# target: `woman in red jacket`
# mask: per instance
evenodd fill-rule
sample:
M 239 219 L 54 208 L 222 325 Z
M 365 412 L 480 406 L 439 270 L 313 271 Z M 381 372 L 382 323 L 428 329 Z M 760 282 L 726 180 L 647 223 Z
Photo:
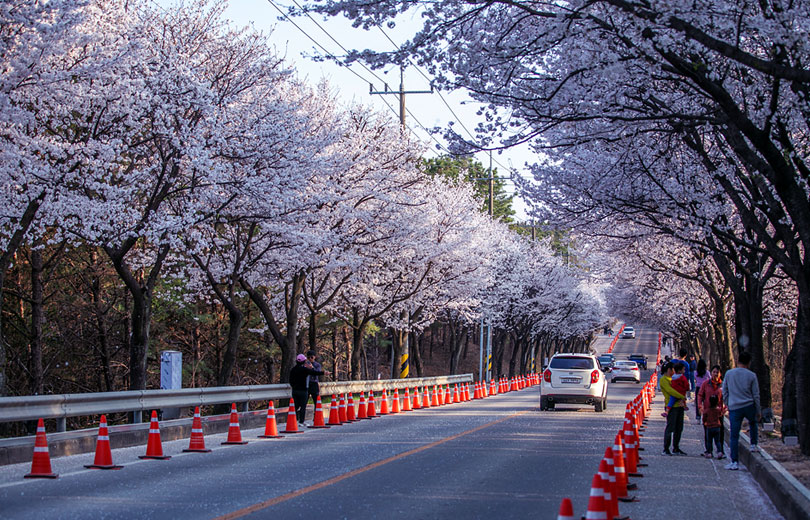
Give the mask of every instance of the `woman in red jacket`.
M 718 447 L 717 459 L 724 459 L 725 455 L 723 451 L 724 431 L 722 424 L 722 418 L 726 410 L 722 393 L 722 386 L 721 369 L 719 365 L 714 365 L 711 370 L 711 379 L 706 380 L 701 386 L 698 392 L 697 400 L 698 412 L 703 416 L 705 453 L 702 455 L 707 458 L 712 458 L 712 439 Z

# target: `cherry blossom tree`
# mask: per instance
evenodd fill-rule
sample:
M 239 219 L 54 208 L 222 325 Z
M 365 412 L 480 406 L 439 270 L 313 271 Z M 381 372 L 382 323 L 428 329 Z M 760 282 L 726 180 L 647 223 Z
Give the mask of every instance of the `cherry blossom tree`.
M 356 54 L 377 65 L 414 56 L 435 73 L 441 86 L 462 86 L 493 108 L 480 129 L 509 143 L 530 140 L 561 164 L 573 153 L 590 159 L 601 176 L 610 171 L 597 151 L 607 143 L 626 147 L 628 161 L 637 169 L 650 167 L 662 154 L 649 155 L 649 150 L 663 150 L 656 142 L 676 141 L 689 148 L 693 166 L 712 188 L 706 194 L 720 193 L 732 203 L 743 226 L 752 233 L 751 240 L 732 240 L 733 248 L 763 250 L 797 283 L 800 304 L 795 342 L 788 363 L 784 393 L 785 417 L 798 419 L 802 450 L 810 454 L 810 399 L 806 399 L 809 381 L 802 370 L 810 353 L 810 285 L 804 252 L 808 247 L 810 206 L 806 184 L 806 131 L 808 118 L 807 23 L 809 6 L 803 2 L 784 5 L 736 2 L 623 2 L 614 1 L 550 3 L 502 1 L 483 5 L 449 0 L 427 4 L 388 2 L 365 3 L 351 0 L 320 3 L 319 10 L 331 14 L 344 13 L 366 28 L 381 24 L 416 5 L 422 9 L 424 28 L 396 55 Z M 748 297 L 761 291 L 758 283 L 751 283 Z M 758 264 L 756 256 L 739 264 Z M 586 190 L 594 176 L 588 176 L 583 184 Z

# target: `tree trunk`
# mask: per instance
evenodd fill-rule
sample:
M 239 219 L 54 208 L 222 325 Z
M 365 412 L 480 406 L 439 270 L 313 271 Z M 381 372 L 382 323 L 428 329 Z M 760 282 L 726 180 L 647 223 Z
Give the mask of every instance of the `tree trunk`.
M 28 231 L 45 196 L 45 191 L 42 191 L 37 197 L 29 201 L 17 225 L 17 227 L 10 239 L 6 247 L 0 254 L 0 311 L 2 311 L 4 299 L 4 287 L 6 274 L 17 251 L 22 244 Z M 7 355 L 7 344 L 3 328 L 2 319 L 3 312 L 0 312 L 0 397 L 7 396 L 7 377 L 6 373 Z
M 783 393 L 783 404 L 782 427 L 783 434 L 787 433 L 798 434 L 799 442 L 801 450 L 804 455 L 810 455 L 810 372 L 807 368 L 810 361 L 810 287 L 803 283 L 797 283 L 799 292 L 799 302 L 797 311 L 796 332 L 790 352 L 786 360 Z
M 354 308 L 352 318 L 352 346 L 350 370 L 350 376 L 351 380 L 361 380 L 362 376 L 361 371 L 361 365 L 363 353 L 363 337 L 368 324 L 367 320 L 360 318 L 358 310 Z
M 107 326 L 102 305 L 102 301 L 99 277 L 94 275 L 92 282 L 90 287 L 99 345 L 98 351 L 101 376 L 104 382 L 104 387 L 103 391 L 109 392 L 114 390 L 114 384 L 110 364 L 110 350 Z
M 424 334 L 418 334 L 414 332 L 412 335 L 412 339 L 411 343 L 412 347 L 411 351 L 412 351 L 413 364 L 416 371 L 417 377 L 424 377 L 422 360 L 421 357 L 421 347 L 424 341 Z
M 43 261 L 40 249 L 32 248 L 31 253 L 31 288 L 32 292 L 31 305 L 31 330 L 29 364 L 30 390 L 32 395 L 41 395 L 43 391 L 43 367 L 42 363 L 44 290 L 42 281 Z
M 228 333 L 223 357 L 223 361 L 217 379 L 217 386 L 229 386 L 230 380 L 235 364 L 241 327 L 244 320 L 244 315 L 238 307 L 232 303 L 226 304 L 229 319 L 228 326 Z

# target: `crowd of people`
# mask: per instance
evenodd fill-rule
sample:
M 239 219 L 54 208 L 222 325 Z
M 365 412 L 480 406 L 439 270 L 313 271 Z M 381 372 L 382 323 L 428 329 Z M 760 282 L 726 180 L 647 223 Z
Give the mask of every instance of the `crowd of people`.
M 724 378 L 720 365 L 714 365 L 709 369 L 705 360 L 698 360 L 685 349 L 681 349 L 677 357 L 671 358 L 667 355 L 660 363 L 659 386 L 664 396 L 665 408 L 662 414 L 666 420 L 662 455 L 670 456 L 687 454 L 679 447 L 684 424 L 684 415 L 689 409 L 690 394 L 692 393 L 696 419 L 702 422 L 704 433 L 704 458 L 725 459 L 723 417 L 728 414 L 730 424 L 729 455 L 730 461 L 724 468 L 731 470 L 739 470 L 739 440 L 743 419 L 747 420 L 750 428 L 750 452 L 758 452 L 758 424 L 761 419 L 761 412 L 758 381 L 756 375 L 748 368 L 752 358 L 748 352 L 740 352 L 737 367 L 728 371 Z

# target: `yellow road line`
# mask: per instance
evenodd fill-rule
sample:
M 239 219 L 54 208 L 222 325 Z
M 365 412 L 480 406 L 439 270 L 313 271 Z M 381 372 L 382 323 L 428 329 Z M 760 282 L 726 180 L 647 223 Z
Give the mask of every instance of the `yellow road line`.
M 357 475 L 403 458 L 416 454 L 461 437 L 481 430 L 515 417 L 528 413 L 529 409 L 485 424 L 452 436 L 444 438 L 439 440 L 382 460 L 329 479 L 285 494 L 238 510 L 215 518 L 215 520 L 229 520 L 243 517 L 253 513 L 308 493 L 334 484 Z

